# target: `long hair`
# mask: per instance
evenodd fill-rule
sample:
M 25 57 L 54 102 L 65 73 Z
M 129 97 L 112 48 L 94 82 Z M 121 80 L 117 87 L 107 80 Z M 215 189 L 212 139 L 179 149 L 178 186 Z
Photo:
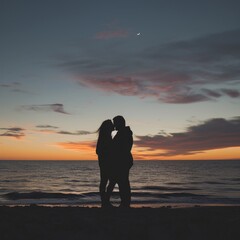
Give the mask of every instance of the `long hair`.
M 113 124 L 111 120 L 109 119 L 104 121 L 103 121 L 101 125 L 97 131 L 98 133 L 98 137 L 96 149 L 96 152 L 98 155 L 103 153 L 106 149 L 107 146 L 107 149 L 110 145 L 112 139 L 111 134 L 111 133 L 113 129 Z
M 103 121 L 98 130 L 97 130 L 99 137 L 105 136 L 112 132 L 113 128 L 113 124 L 111 120 L 110 119 L 106 119 L 108 120 Z

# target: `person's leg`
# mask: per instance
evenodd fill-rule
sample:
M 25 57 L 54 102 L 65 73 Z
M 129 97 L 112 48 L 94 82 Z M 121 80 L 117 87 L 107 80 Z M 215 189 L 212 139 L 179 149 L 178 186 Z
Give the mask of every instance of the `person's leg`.
M 106 198 L 106 203 L 108 206 L 112 206 L 110 200 L 110 198 L 111 196 L 116 183 L 117 182 L 115 182 L 111 180 L 109 180 L 109 183 L 107 187 L 106 196 L 105 194 Z
M 106 200 L 109 206 L 112 206 L 110 202 L 110 198 L 112 194 L 114 188 L 117 182 L 118 171 L 117 171 L 115 166 L 110 162 L 108 169 L 108 178 L 109 180 L 106 193 Z
M 109 204 L 110 202 L 110 198 L 114 188 L 116 184 L 116 181 L 114 179 L 110 178 L 109 181 L 109 183 L 107 187 L 106 196 L 106 200 Z
M 126 169 L 122 170 L 120 175 L 119 178 L 119 188 L 121 200 L 121 207 L 130 207 L 131 199 L 131 191 L 129 179 L 129 169 Z
M 104 206 L 106 205 L 106 186 L 108 181 L 108 177 L 105 170 L 102 168 L 100 168 L 100 183 L 99 188 L 101 200 L 101 205 Z

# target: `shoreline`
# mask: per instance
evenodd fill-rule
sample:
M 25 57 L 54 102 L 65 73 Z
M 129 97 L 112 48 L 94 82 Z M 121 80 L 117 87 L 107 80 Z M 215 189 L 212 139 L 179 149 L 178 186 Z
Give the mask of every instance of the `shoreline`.
M 142 208 L 149 208 L 153 209 L 166 208 L 186 208 L 205 207 L 240 207 L 240 204 L 235 204 L 217 203 L 219 204 L 213 203 L 143 203 L 145 204 L 139 203 L 133 203 L 132 205 L 131 203 L 131 208 L 141 209 Z M 57 208 L 101 208 L 101 203 L 88 203 L 74 204 L 54 203 L 39 203 L 41 204 L 35 203 L 16 203 L 12 203 L 10 204 L 0 204 L 0 208 L 3 207 L 36 207 Z M 114 208 L 118 208 L 119 204 L 113 203 Z
M 240 206 L 202 206 L 179 208 L 170 208 L 166 206 L 158 208 L 153 208 L 147 207 L 124 209 L 119 208 L 107 209 L 103 209 L 99 207 L 51 207 L 31 205 L 23 207 L 18 206 L 13 207 L 1 206 L 0 211 L 1 240 L 24 239 L 24 240 L 31 239 L 48 239 L 55 240 L 68 239 L 75 240 L 73 239 L 122 240 L 133 240 L 137 239 L 152 240 L 157 239 L 172 240 L 203 239 L 234 240 L 240 239 Z

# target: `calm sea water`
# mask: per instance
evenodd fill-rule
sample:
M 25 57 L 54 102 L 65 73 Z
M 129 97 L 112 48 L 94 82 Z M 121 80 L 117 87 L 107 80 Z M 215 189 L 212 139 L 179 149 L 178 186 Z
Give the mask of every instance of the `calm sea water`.
M 132 203 L 141 206 L 158 204 L 162 205 L 175 204 L 240 204 L 240 161 L 135 161 L 133 168 L 131 170 L 130 176 L 132 192 Z M 83 205 L 100 204 L 100 198 L 98 193 L 99 179 L 99 170 L 97 161 L 0 161 L 0 205 L 23 205 L 27 204 L 68 205 Z M 118 204 L 120 200 L 117 186 L 112 197 L 112 202 Z

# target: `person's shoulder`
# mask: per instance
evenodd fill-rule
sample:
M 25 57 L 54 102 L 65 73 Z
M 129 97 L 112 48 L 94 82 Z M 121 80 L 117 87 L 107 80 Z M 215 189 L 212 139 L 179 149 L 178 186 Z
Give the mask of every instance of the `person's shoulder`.
M 125 133 L 129 134 L 130 135 L 134 134 L 133 133 L 130 127 L 128 126 L 126 126 L 125 129 Z

